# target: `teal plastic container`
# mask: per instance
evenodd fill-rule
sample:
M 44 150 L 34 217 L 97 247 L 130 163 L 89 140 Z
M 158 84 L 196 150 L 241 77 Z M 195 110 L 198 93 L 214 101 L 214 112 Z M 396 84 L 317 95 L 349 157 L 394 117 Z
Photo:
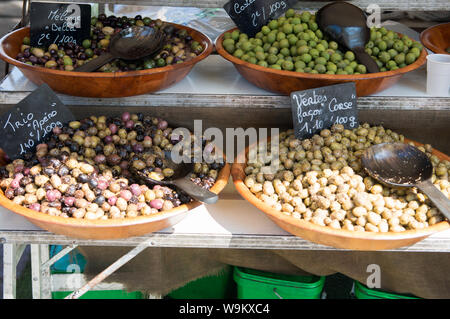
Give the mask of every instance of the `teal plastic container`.
M 168 294 L 167 297 L 173 299 L 226 299 L 235 298 L 236 294 L 236 286 L 233 280 L 233 271 L 232 267 L 226 267 L 223 271 L 216 275 L 212 276 L 206 276 L 195 280 L 188 283 L 184 286 L 173 291 Z
M 320 299 L 321 297 L 325 281 L 325 277 L 313 276 L 296 276 L 270 273 L 247 268 L 234 267 L 234 280 L 237 285 L 237 298 L 240 299 Z
M 86 264 L 86 260 L 84 256 L 77 250 L 79 249 L 74 249 L 67 254 L 62 257 L 51 266 L 51 273 L 60 274 L 69 273 L 73 272 L 73 268 L 70 266 L 77 265 L 80 273 L 83 273 Z M 50 245 L 49 250 L 50 259 L 51 258 L 61 251 L 64 247 L 60 245 Z
M 354 281 L 354 294 L 357 299 L 422 299 L 420 298 L 415 296 L 409 295 L 405 295 L 388 292 L 383 291 L 379 289 L 373 289 L 369 288 L 361 283 L 357 281 Z

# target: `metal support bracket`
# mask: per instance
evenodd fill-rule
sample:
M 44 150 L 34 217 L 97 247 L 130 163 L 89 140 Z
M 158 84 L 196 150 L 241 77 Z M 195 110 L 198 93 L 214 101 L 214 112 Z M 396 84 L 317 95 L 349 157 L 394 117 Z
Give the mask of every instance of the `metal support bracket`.
M 69 295 L 64 299 L 77 299 L 79 298 L 96 285 L 112 274 L 114 272 L 136 256 L 144 250 L 151 245 L 150 241 L 145 241 L 141 243 L 108 267 L 103 271 L 79 289 Z
M 18 244 L 13 243 L 9 244 L 3 244 L 3 299 L 16 299 L 16 277 L 17 265 L 26 247 L 26 244 Z

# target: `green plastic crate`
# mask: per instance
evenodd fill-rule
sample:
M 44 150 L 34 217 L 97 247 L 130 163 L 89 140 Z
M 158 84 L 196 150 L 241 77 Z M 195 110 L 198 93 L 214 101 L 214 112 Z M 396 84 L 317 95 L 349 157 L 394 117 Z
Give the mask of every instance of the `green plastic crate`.
M 132 292 L 128 292 L 124 290 L 93 290 L 87 292 L 78 299 L 144 299 L 143 293 L 139 291 Z M 59 291 L 55 292 L 52 292 L 52 299 L 63 299 L 71 293 L 71 291 Z
M 235 284 L 232 278 L 233 274 L 231 267 L 227 267 L 221 272 L 214 276 L 208 276 L 197 279 L 188 283 L 184 286 L 169 293 L 167 296 L 172 299 L 229 299 L 235 297 Z
M 279 274 L 238 267 L 234 267 L 234 279 L 237 285 L 237 299 L 319 299 L 320 300 L 325 281 L 325 277 L 313 276 L 296 276 Z
M 361 283 L 357 281 L 354 281 L 355 285 L 354 286 L 354 294 L 357 299 L 422 299 L 415 296 L 409 295 L 405 295 L 387 292 L 383 291 L 379 289 L 373 289 L 369 288 Z

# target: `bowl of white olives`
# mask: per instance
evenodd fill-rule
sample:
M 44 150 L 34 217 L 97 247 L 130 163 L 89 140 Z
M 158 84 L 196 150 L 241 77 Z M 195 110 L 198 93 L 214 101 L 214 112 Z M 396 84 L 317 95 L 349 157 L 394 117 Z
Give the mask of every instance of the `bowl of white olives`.
M 295 137 L 293 129 L 279 134 L 279 169 L 268 174 L 260 169 L 271 164 L 270 153 L 270 142 L 252 146 L 246 149 L 247 163 L 234 163 L 231 172 L 237 191 L 247 200 L 263 212 L 283 229 L 295 235 L 316 243 L 343 249 L 364 250 L 378 250 L 393 249 L 414 244 L 432 234 L 449 228 L 449 223 L 424 194 L 413 188 L 392 188 L 380 183 L 365 173 L 361 164 L 361 157 L 365 149 L 376 144 L 394 142 L 413 143 L 431 159 L 434 168 L 432 183 L 450 199 L 450 157 L 434 149 L 428 144 L 424 145 L 405 139 L 402 135 L 381 126 L 372 126 L 366 123 L 353 130 L 346 129 L 341 125 L 335 125 L 330 129 L 325 129 L 308 139 L 299 140 Z M 249 163 L 248 158 L 257 158 Z

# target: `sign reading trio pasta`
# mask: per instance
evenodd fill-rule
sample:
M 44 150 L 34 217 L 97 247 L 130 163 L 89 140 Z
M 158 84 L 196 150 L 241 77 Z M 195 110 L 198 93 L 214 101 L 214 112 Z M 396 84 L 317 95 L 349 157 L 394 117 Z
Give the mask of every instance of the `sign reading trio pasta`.
M 309 138 L 324 129 L 330 128 L 335 124 L 341 124 L 348 129 L 353 129 L 358 127 L 358 117 L 355 82 L 340 84 L 311 89 L 300 91 L 292 92 L 290 96 L 295 134 L 298 139 Z
M 45 142 L 52 132 L 55 127 L 61 128 L 66 124 L 76 119 L 67 107 L 63 104 L 52 90 L 45 84 L 43 84 L 24 99 L 3 114 L 0 118 L 0 147 L 8 156 L 11 159 L 22 157 L 26 154 L 34 151 L 37 145 Z

